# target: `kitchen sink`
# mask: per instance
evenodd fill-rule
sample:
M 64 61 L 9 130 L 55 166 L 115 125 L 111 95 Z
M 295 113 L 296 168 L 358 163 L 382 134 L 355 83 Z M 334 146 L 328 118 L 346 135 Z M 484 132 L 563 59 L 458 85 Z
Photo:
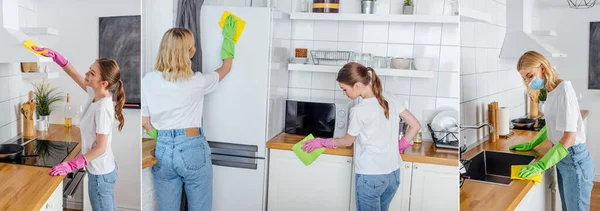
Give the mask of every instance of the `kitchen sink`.
M 511 185 L 512 183 L 510 178 L 511 168 L 512 165 L 527 165 L 535 160 L 536 156 L 493 151 L 484 150 L 469 160 L 469 164 L 467 167 L 467 173 L 462 175 L 469 177 L 467 180 L 503 185 Z

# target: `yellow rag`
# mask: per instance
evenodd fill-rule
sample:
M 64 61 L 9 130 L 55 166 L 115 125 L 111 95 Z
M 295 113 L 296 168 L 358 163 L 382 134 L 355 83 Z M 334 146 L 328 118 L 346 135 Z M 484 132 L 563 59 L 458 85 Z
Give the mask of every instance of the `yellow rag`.
M 48 52 L 48 50 L 38 51 L 37 51 L 32 48 L 33 46 L 37 46 L 39 47 L 36 43 L 31 40 L 27 40 L 23 42 L 22 45 L 26 48 L 35 53 L 41 55 Z
M 233 16 L 236 21 L 236 32 L 233 39 L 235 45 L 236 43 L 237 45 L 238 40 L 242 33 L 246 24 L 246 22 L 242 19 L 237 16 L 236 16 L 229 12 L 230 11 L 225 10 L 219 22 L 219 24 L 221 27 L 223 29 L 226 19 L 229 15 L 234 15 Z
M 543 172 L 539 174 L 529 178 L 522 178 L 518 176 L 518 174 L 522 168 L 523 168 L 527 165 L 515 165 L 511 166 L 511 179 L 516 180 L 530 180 L 534 182 L 534 185 L 542 182 L 542 174 Z

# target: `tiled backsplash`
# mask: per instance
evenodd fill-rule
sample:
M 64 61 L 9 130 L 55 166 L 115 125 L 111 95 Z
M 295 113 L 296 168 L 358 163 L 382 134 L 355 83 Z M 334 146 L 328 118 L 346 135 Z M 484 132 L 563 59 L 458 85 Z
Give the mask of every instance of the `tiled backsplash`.
M 3 143 L 21 133 L 22 129 L 20 110 L 20 104 L 27 100 L 27 93 L 24 88 L 24 82 L 21 76 L 21 69 L 19 63 L 0 63 L 0 143 Z
M 505 1 L 495 0 L 461 0 L 461 6 L 491 14 L 491 23 L 461 22 L 461 70 L 460 74 L 461 88 L 461 124 L 468 125 L 476 125 L 487 122 L 487 106 L 490 102 L 497 101 L 501 107 L 509 107 L 510 119 L 525 115 L 525 87 L 519 74 L 516 70 L 516 60 L 510 59 L 500 59 L 499 57 L 506 30 L 506 8 Z M 470 129 L 461 131 L 461 136 L 467 137 L 467 146 L 488 135 L 488 128 L 477 130 Z
M 363 53 L 370 53 L 374 56 L 407 57 L 427 57 L 435 59 L 432 66 L 434 77 L 430 78 L 415 78 L 380 76 L 385 91 L 393 93 L 403 102 L 407 103 L 411 112 L 421 121 L 423 126 L 432 119 L 431 113 L 437 108 L 444 106 L 452 107 L 458 110 L 459 99 L 459 53 L 458 24 L 402 23 L 358 22 L 332 21 L 292 20 L 290 57 L 294 57 L 294 48 L 306 48 L 310 50 L 330 50 L 351 51 Z M 290 71 L 288 98 L 305 97 L 335 99 L 348 99 L 342 92 L 337 82 L 335 73 L 326 73 Z M 421 0 L 415 1 L 416 7 L 415 13 L 422 15 L 449 15 L 449 6 L 450 0 Z M 402 1 L 391 0 L 379 0 L 377 14 L 399 14 Z M 360 2 L 340 0 L 340 13 L 360 13 Z M 423 132 L 424 138 L 430 137 L 428 132 Z M 340 67 L 346 62 L 339 62 Z

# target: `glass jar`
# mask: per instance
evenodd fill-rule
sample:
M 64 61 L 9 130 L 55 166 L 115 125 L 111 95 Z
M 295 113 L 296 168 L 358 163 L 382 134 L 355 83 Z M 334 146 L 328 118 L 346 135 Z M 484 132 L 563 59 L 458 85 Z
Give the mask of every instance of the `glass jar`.
M 338 13 L 339 11 L 339 0 L 313 0 L 313 12 L 318 13 Z
M 422 143 L 422 134 L 423 133 L 419 132 L 417 134 L 413 139 L 413 143 Z
M 360 57 L 360 62 L 358 62 L 364 66 L 369 67 L 371 63 L 372 58 L 370 53 L 362 53 Z
M 381 68 L 391 69 L 391 65 L 392 57 L 387 56 L 389 57 L 384 57 L 384 67 Z

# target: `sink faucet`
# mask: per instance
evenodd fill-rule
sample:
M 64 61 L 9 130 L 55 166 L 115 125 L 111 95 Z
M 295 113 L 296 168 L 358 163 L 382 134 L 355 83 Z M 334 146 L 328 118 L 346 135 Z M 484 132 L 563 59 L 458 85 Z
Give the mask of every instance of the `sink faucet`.
M 460 125 L 460 128 L 469 129 L 479 129 L 485 126 L 488 126 L 490 130 L 490 133 L 494 133 L 494 128 L 488 123 L 483 123 L 480 125 L 476 126 L 464 125 Z

